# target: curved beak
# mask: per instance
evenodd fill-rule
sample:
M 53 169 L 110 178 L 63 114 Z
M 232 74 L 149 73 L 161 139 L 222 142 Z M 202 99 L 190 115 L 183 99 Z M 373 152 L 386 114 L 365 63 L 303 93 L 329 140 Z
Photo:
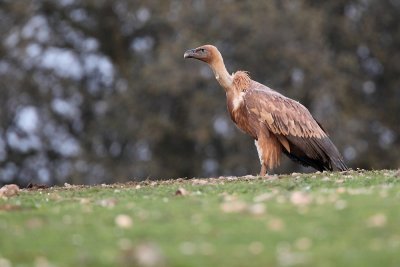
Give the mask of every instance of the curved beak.
M 195 49 L 191 49 L 187 50 L 184 54 L 184 58 L 194 58 L 196 54 Z

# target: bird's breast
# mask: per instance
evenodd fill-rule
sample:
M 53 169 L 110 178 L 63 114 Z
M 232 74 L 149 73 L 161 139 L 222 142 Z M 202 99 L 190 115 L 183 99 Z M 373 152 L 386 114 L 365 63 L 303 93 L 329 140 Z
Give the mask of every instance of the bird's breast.
M 238 110 L 244 103 L 244 98 L 245 92 L 240 92 L 233 96 L 231 100 L 232 104 L 233 111 Z
M 235 96 L 227 97 L 227 105 L 230 116 L 232 120 L 238 127 L 240 129 L 254 138 L 256 138 L 256 131 L 252 126 L 253 124 L 250 117 L 244 102 L 244 93 L 242 93 Z

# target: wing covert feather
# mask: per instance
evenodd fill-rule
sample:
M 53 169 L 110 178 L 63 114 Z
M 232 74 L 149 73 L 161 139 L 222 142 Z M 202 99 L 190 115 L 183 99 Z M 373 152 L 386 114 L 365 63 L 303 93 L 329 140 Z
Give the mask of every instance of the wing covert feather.
M 254 116 L 268 128 L 272 133 L 286 136 L 291 135 L 296 137 L 311 138 L 322 138 L 328 136 L 318 124 L 307 109 L 299 103 L 283 96 L 276 92 L 271 90 L 250 90 L 245 94 L 244 99 L 248 112 Z

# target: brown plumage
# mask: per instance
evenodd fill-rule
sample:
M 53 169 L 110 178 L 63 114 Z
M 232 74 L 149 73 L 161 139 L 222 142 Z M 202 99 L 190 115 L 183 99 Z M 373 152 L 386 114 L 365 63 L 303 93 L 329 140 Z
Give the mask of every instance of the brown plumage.
M 342 157 L 330 139 L 325 131 L 304 106 L 298 102 L 286 97 L 264 85 L 252 80 L 246 71 L 238 71 L 230 76 L 225 67 L 222 56 L 216 47 L 211 45 L 205 45 L 198 48 L 185 51 L 184 58 L 194 58 L 208 63 L 214 73 L 217 80 L 226 92 L 228 110 L 232 119 L 239 128 L 254 138 L 261 164 L 260 175 L 265 175 L 267 171 L 279 165 L 282 152 L 293 160 L 306 166 L 310 166 L 320 171 L 327 170 L 338 170 L 342 171 L 347 169 Z

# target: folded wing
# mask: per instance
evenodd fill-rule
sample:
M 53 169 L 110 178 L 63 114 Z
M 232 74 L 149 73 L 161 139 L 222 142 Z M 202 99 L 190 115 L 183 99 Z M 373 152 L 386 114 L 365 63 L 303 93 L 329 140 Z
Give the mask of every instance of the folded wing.
M 248 91 L 244 97 L 244 102 L 250 117 L 254 120 L 258 120 L 260 124 L 264 124 L 269 131 L 276 136 L 282 146 L 282 150 L 289 158 L 306 166 L 311 166 L 320 171 L 327 170 L 338 170 L 342 171 L 347 169 L 342 157 L 335 146 L 330 140 L 328 135 L 303 105 L 276 92 L 261 84 L 255 82 L 253 89 Z

